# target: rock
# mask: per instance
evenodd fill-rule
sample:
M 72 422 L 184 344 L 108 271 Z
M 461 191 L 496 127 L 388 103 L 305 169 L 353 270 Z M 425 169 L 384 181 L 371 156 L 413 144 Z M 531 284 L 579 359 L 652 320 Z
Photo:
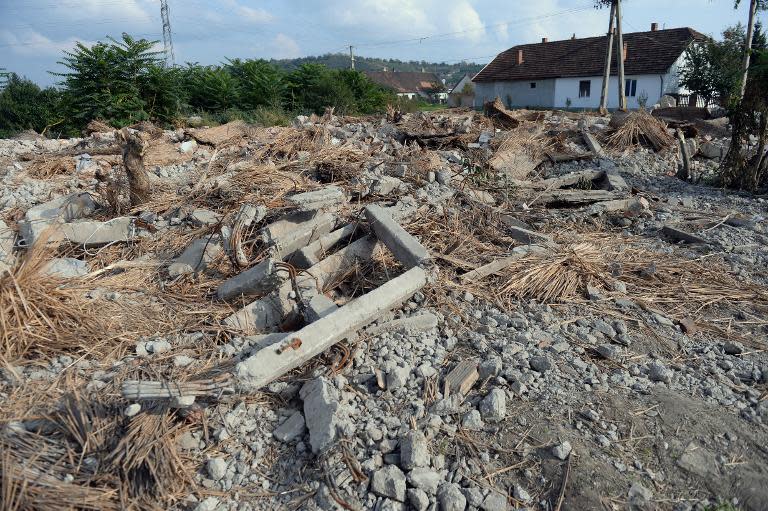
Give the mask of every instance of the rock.
M 628 492 L 629 503 L 631 508 L 645 509 L 649 505 L 652 503 L 653 496 L 653 492 L 638 482 L 634 482 Z
M 27 246 L 33 245 L 43 232 L 51 226 L 65 222 L 70 222 L 74 220 L 84 218 L 95 212 L 98 207 L 89 193 L 77 193 L 60 197 L 28 209 L 23 220 L 19 222 L 19 235 L 25 242 Z M 52 229 L 47 235 L 51 241 L 59 241 L 66 238 L 56 229 Z
M 713 452 L 692 442 L 685 448 L 684 453 L 678 458 L 677 463 L 681 468 L 689 472 L 705 479 L 718 474 L 717 461 Z
M 535 371 L 542 373 L 547 371 L 552 368 L 552 364 L 549 358 L 545 356 L 534 356 L 529 360 L 529 364 L 531 368 Z
M 214 511 L 218 509 L 220 501 L 218 497 L 211 496 L 206 498 L 195 507 L 195 511 Z
M 289 442 L 296 438 L 301 437 L 304 433 L 306 429 L 305 420 L 301 412 L 297 411 L 290 416 L 280 425 L 273 431 L 273 436 L 283 442 Z
M 479 408 L 483 420 L 490 422 L 498 422 L 504 419 L 506 415 L 506 396 L 504 390 L 494 387 L 480 403 Z
M 337 434 L 337 429 L 341 421 L 341 407 L 337 388 L 324 377 L 319 377 L 304 384 L 299 393 L 300 397 L 304 402 L 304 415 L 310 438 L 310 444 L 314 453 L 320 453 L 335 441 Z
M 553 446 L 552 450 L 552 454 L 557 458 L 561 460 L 566 460 L 570 454 L 572 450 L 571 444 L 567 441 L 565 441 L 560 444 Z
M 444 483 L 439 487 L 437 494 L 437 499 L 440 511 L 464 511 L 466 507 L 466 499 L 458 485 L 454 483 Z
M 188 431 L 183 434 L 177 438 L 177 443 L 178 447 L 184 450 L 195 450 L 200 447 L 200 443 L 199 439 L 195 438 L 191 432 Z
M 513 493 L 514 498 L 520 502 L 527 503 L 531 501 L 531 497 L 527 490 L 519 485 L 515 485 Z
M 411 369 L 407 364 L 406 366 L 397 366 L 393 368 L 387 373 L 386 380 L 387 390 L 395 390 L 405 386 L 409 380 Z
M 480 381 L 483 381 L 490 377 L 494 377 L 500 374 L 502 369 L 502 361 L 500 357 L 496 356 L 491 356 L 480 363 L 478 367 L 479 377 Z
M 194 140 L 189 140 L 181 143 L 179 147 L 179 151 L 182 153 L 188 153 L 193 152 L 196 150 L 197 146 L 197 142 Z
M 197 115 L 193 115 L 188 117 L 186 121 L 187 121 L 188 126 L 195 128 L 197 127 L 201 127 L 203 124 L 203 118 Z
M 124 413 L 125 417 L 132 417 L 136 415 L 140 412 L 141 408 L 141 405 L 137 403 L 133 403 L 125 408 Z
M 187 216 L 187 220 L 195 226 L 200 227 L 218 224 L 221 219 L 220 215 L 212 211 L 205 209 L 195 209 Z
M 476 409 L 472 409 L 467 413 L 464 416 L 462 420 L 462 427 L 466 429 L 475 430 L 479 430 L 483 428 L 484 424 L 482 420 L 480 412 Z
M 663 364 L 659 360 L 655 360 L 649 364 L 649 378 L 655 382 L 659 382 L 670 383 L 674 373 L 671 369 L 669 369 Z
M 401 465 L 404 469 L 409 470 L 415 467 L 422 467 L 429 466 L 430 456 L 427 441 L 424 435 L 421 431 L 411 431 L 400 438 L 400 457 Z
M 193 241 L 184 251 L 184 252 L 171 263 L 168 268 L 168 273 L 170 277 L 177 277 L 181 275 L 203 271 L 207 266 L 222 250 L 221 245 L 218 244 L 218 238 L 202 238 Z
M 589 285 L 586 286 L 587 298 L 590 300 L 596 301 L 601 300 L 605 297 L 600 293 L 598 289 L 593 286 Z
M 672 108 L 677 106 L 677 100 L 673 96 L 667 95 L 663 95 L 660 99 L 658 103 L 660 108 Z
M 739 355 L 744 351 L 744 347 L 741 343 L 737 342 L 730 341 L 723 344 L 723 350 L 726 354 L 733 355 Z
M 47 275 L 60 278 L 74 278 L 83 276 L 88 274 L 90 272 L 87 262 L 68 257 L 65 258 L 55 258 L 49 261 L 43 268 L 42 272 Z
M 699 148 L 699 154 L 704 157 L 710 159 L 718 159 L 725 155 L 725 149 L 711 142 L 704 142 Z
M 436 175 L 436 179 L 439 184 L 449 186 L 453 178 L 453 173 L 449 170 L 443 170 L 445 169 L 437 171 Z
M 408 483 L 414 487 L 422 490 L 431 495 L 434 495 L 437 491 L 439 485 L 443 480 L 440 474 L 428 468 L 420 468 L 416 467 L 408 475 Z
M 603 344 L 594 349 L 599 355 L 608 360 L 619 360 L 621 357 L 621 351 L 619 347 L 613 345 L 607 344 Z
M 430 501 L 428 496 L 423 490 L 411 488 L 407 490 L 408 501 L 413 509 L 416 511 L 426 511 L 429 506 Z
M 507 497 L 495 491 L 491 490 L 480 506 L 481 511 L 506 511 L 508 508 L 508 502 Z
M 374 472 L 371 481 L 371 491 L 378 495 L 395 499 L 401 502 L 405 501 L 406 491 L 406 478 L 402 471 L 395 465 L 387 465 L 382 468 Z
M 207 463 L 207 470 L 209 474 L 214 481 L 218 481 L 222 479 L 226 476 L 227 470 L 227 465 L 226 461 L 222 458 L 211 458 Z
M 476 487 L 472 487 L 468 488 L 463 488 L 462 491 L 466 497 L 468 506 L 476 508 L 482 504 L 484 495 L 480 489 Z

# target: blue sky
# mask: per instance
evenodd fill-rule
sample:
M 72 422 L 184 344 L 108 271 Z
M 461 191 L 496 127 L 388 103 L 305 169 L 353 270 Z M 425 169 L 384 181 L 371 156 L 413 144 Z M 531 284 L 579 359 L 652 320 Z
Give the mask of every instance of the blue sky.
M 607 29 L 607 10 L 595 11 L 590 0 L 259 0 L 168 0 L 177 62 L 219 63 L 226 57 L 261 58 L 285 58 L 345 51 L 351 43 L 358 55 L 434 61 L 457 62 L 463 60 L 485 63 L 500 51 L 516 44 L 539 41 L 544 36 L 551 40 L 599 35 Z M 55 63 L 76 41 L 91 42 L 124 32 L 150 39 L 161 39 L 160 0 L 0 0 L 0 66 L 44 84 L 50 84 L 57 80 L 46 71 L 62 69 Z M 648 30 L 652 21 L 668 28 L 688 26 L 711 35 L 718 35 L 725 26 L 746 21 L 748 0 L 736 11 L 731 0 L 625 0 L 624 5 L 624 32 Z

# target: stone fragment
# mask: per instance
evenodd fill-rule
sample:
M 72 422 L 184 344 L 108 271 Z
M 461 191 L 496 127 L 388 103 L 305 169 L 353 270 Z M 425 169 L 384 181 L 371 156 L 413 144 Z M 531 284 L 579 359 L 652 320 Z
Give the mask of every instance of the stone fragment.
M 222 248 L 218 241 L 218 237 L 204 238 L 195 240 L 187 247 L 181 255 L 172 261 L 168 268 L 168 275 L 173 278 L 182 275 L 203 271 L 212 260 L 221 252 Z
M 519 485 L 515 485 L 513 493 L 514 498 L 519 501 L 525 503 L 529 503 L 532 499 L 530 495 L 526 489 Z
M 674 376 L 674 372 L 659 361 L 655 360 L 649 364 L 649 377 L 652 381 L 659 382 L 670 383 L 673 376 Z
M 133 403 L 125 408 L 124 413 L 125 417 L 132 417 L 136 415 L 140 412 L 142 406 L 138 403 Z
M 530 358 L 529 363 L 531 369 L 540 373 L 543 373 L 550 370 L 552 367 L 552 362 L 548 357 L 544 356 L 535 356 Z
M 490 492 L 482 503 L 480 507 L 481 511 L 506 511 L 509 509 L 508 505 L 508 501 L 506 496 L 492 490 Z
M 195 226 L 200 227 L 219 224 L 222 216 L 210 210 L 204 209 L 195 209 L 187 216 L 187 220 Z
M 207 470 L 209 474 L 214 481 L 218 481 L 222 479 L 226 476 L 227 469 L 227 465 L 226 461 L 222 458 L 211 458 L 207 463 Z
M 652 504 L 653 492 L 644 486 L 639 482 L 634 482 L 631 486 L 628 492 L 628 499 L 631 508 L 638 509 L 645 509 Z
M 565 441 L 557 445 L 553 446 L 552 450 L 552 454 L 557 458 L 561 460 L 566 460 L 572 451 L 572 447 L 569 441 Z
M 416 511 L 426 511 L 429 505 L 429 498 L 427 494 L 422 490 L 415 488 L 409 488 L 407 492 L 408 501 L 412 507 Z
M 314 453 L 319 453 L 331 445 L 337 437 L 337 429 L 342 421 L 338 390 L 330 381 L 323 377 L 319 377 L 304 384 L 299 393 L 300 398 L 304 400 L 304 415 L 310 438 L 310 444 Z
M 476 409 L 472 409 L 463 416 L 462 423 L 462 427 L 466 429 L 475 430 L 479 430 L 483 428 L 484 424 L 482 420 L 480 412 Z
M 406 491 L 406 478 L 402 471 L 395 465 L 387 465 L 382 468 L 374 472 L 371 481 L 371 491 L 378 495 L 391 498 L 401 502 L 405 501 Z
M 400 462 L 403 469 L 409 470 L 418 467 L 424 467 L 429 466 L 430 458 L 429 449 L 425 435 L 420 431 L 411 431 L 404 435 L 400 439 Z
M 19 222 L 19 228 L 20 236 L 28 247 L 33 245 L 43 232 L 50 227 L 56 224 L 70 222 L 74 220 L 84 218 L 95 212 L 98 206 L 89 193 L 77 193 L 56 198 L 48 202 L 30 208 L 25 214 L 24 220 Z M 53 228 L 49 235 L 51 241 L 60 241 L 64 238 Z
M 479 365 L 478 369 L 479 375 L 479 379 L 483 381 L 491 377 L 494 377 L 500 374 L 502 369 L 502 361 L 500 357 L 494 355 L 482 361 Z
M 197 142 L 194 140 L 190 140 L 182 142 L 181 142 L 179 146 L 179 152 L 184 153 L 190 153 L 195 151 L 197 147 Z
M 13 249 L 16 237 L 14 233 L 1 218 L 0 221 L 0 276 L 5 270 L 9 270 L 13 266 L 15 259 L 13 253 Z
M 466 507 L 466 499 L 458 485 L 454 483 L 444 483 L 439 487 L 437 494 L 437 499 L 440 511 L 464 511 Z
M 90 272 L 87 262 L 73 258 L 67 257 L 65 258 L 55 258 L 47 262 L 42 270 L 43 274 L 60 278 L 74 278 L 83 276 L 88 274 Z
M 503 420 L 506 415 L 506 396 L 504 390 L 497 388 L 493 388 L 480 403 L 479 410 L 483 419 L 488 422 L 498 422 Z
M 306 426 L 304 417 L 301 412 L 297 411 L 290 416 L 280 425 L 273 431 L 273 436 L 283 442 L 289 442 L 296 438 L 301 437 L 304 433 Z
M 420 467 L 412 469 L 408 476 L 408 483 L 414 487 L 422 490 L 430 495 L 434 495 L 437 491 L 439 484 L 444 480 L 439 473 L 428 468 Z

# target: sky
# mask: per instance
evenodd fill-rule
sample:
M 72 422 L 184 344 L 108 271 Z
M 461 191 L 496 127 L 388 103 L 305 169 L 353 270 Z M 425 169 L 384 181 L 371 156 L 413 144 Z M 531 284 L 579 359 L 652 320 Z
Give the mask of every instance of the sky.
M 607 29 L 608 10 L 595 10 L 590 0 L 181 0 L 168 0 L 176 63 L 218 64 L 228 58 L 289 58 L 347 51 L 352 44 L 356 55 L 450 63 L 464 61 L 486 63 L 499 52 L 517 44 L 535 42 L 546 36 L 551 40 L 602 35 Z M 160 0 L 0 0 L 0 67 L 27 77 L 43 85 L 53 84 L 58 79 L 48 71 L 63 71 L 57 60 L 78 41 L 88 44 L 127 32 L 133 36 L 162 41 Z M 626 0 L 622 3 L 624 32 L 648 31 L 652 22 L 658 22 L 662 29 L 689 26 L 706 34 L 718 36 L 724 27 L 740 22 L 746 23 L 748 0 L 734 11 L 732 0 Z M 759 18 L 765 23 L 767 16 L 764 12 Z

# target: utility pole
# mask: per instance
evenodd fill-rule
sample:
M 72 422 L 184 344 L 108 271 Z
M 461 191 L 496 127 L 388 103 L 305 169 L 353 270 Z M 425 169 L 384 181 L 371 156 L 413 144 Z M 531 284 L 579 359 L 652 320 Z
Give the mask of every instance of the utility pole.
M 605 57 L 605 61 L 601 94 L 601 98 L 599 111 L 601 115 L 607 115 L 607 109 L 609 86 L 612 50 L 614 35 L 614 24 L 616 12 L 616 3 L 612 2 L 610 10 L 610 15 L 607 36 L 607 44 Z
M 353 50 L 353 46 L 351 45 L 349 45 L 349 50 L 351 62 L 351 69 L 354 70 L 355 70 L 355 60 Z
M 750 6 L 748 24 L 745 48 L 745 52 L 742 65 L 742 77 L 740 87 L 740 91 L 739 100 L 743 99 L 745 92 L 747 83 L 749 64 L 750 66 L 750 56 L 752 44 L 758 0 L 750 0 Z
M 615 0 L 616 14 L 617 44 L 618 83 L 619 97 L 619 109 L 625 111 L 627 108 L 625 93 L 624 55 L 624 50 L 622 26 L 621 22 L 622 18 L 621 9 L 621 0 Z
M 170 67 L 175 66 L 175 56 L 173 46 L 169 14 L 169 9 L 167 0 L 161 0 L 161 17 L 162 21 L 164 50 L 166 62 L 166 67 Z

